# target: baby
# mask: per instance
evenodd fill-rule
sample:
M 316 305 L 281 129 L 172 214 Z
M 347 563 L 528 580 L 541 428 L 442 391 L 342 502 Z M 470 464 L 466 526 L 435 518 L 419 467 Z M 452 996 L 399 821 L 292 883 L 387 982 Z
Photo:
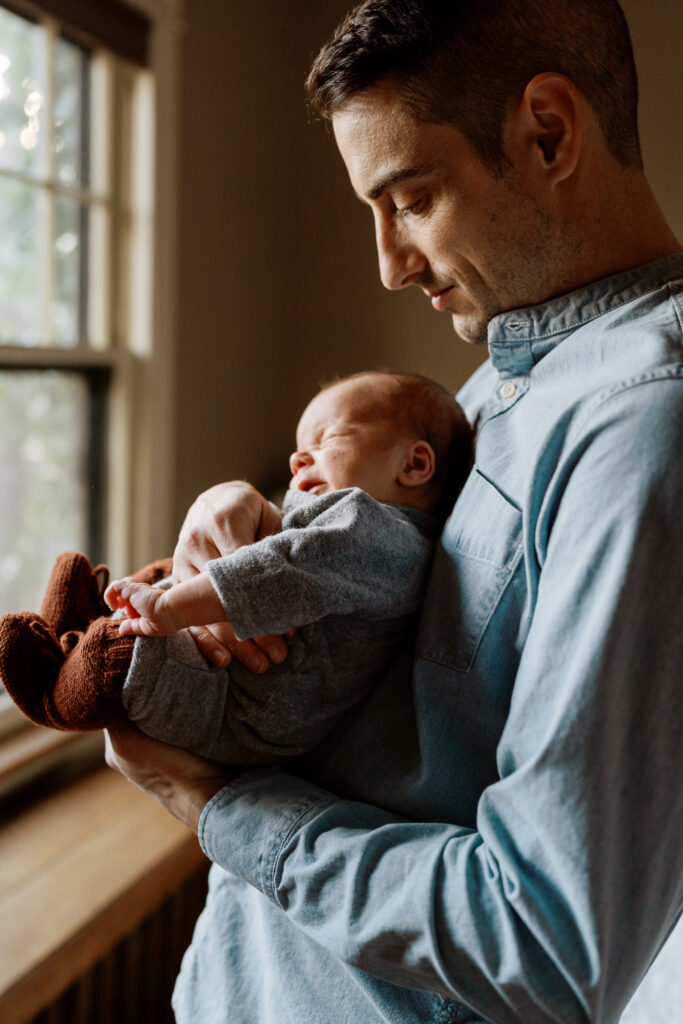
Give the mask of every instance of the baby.
M 230 765 L 272 765 L 316 747 L 346 711 L 365 697 L 409 633 L 421 602 L 435 536 L 471 465 L 471 435 L 465 416 L 448 391 L 426 377 L 372 371 L 342 379 L 322 389 L 305 409 L 297 428 L 297 450 L 290 458 L 291 479 L 280 532 L 208 563 L 205 571 L 176 585 L 149 585 L 171 568 L 168 560 L 108 586 L 103 598 L 120 617 L 105 616 L 99 574 L 82 555 L 68 554 L 57 560 L 39 616 L 30 612 L 0 618 L 0 676 L 9 695 L 31 720 L 55 728 L 81 731 L 105 727 L 125 715 L 149 735 Z M 227 669 L 208 666 L 185 627 L 229 621 L 240 640 L 298 629 L 288 640 L 288 659 L 258 676 L 234 660 Z

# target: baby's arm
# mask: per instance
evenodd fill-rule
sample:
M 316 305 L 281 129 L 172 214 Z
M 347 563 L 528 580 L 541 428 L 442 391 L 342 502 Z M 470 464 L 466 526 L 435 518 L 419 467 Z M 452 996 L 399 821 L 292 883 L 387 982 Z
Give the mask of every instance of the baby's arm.
M 120 635 L 139 635 L 155 637 L 168 635 L 189 626 L 204 626 L 226 621 L 224 610 L 207 573 L 201 573 L 165 591 L 128 578 L 112 582 L 104 593 L 105 600 L 112 610 L 121 610 L 127 617 L 121 621 Z

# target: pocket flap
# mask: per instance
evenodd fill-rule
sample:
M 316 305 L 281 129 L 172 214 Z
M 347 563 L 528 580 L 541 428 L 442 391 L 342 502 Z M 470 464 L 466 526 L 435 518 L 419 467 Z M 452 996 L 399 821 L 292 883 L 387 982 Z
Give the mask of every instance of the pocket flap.
M 462 672 L 469 671 L 484 633 L 521 556 L 522 544 L 522 514 L 498 490 L 475 469 L 470 475 L 438 542 L 426 595 L 417 645 L 418 656 L 450 667 Z

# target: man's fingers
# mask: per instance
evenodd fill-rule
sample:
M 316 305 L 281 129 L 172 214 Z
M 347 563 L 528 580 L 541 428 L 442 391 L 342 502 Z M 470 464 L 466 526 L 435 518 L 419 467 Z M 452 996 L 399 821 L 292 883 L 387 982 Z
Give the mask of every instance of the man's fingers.
M 233 639 L 230 648 L 232 656 L 252 672 L 256 674 L 260 674 L 266 671 L 269 666 L 269 661 L 265 654 L 258 648 L 253 640 L 238 641 L 237 639 Z
M 266 656 L 272 664 L 280 664 L 286 660 L 288 653 L 287 645 L 284 638 L 280 636 L 265 636 L 255 638 L 253 642 Z
M 286 659 L 288 652 L 286 643 L 281 636 L 264 636 L 249 640 L 239 641 L 235 636 L 232 627 L 228 622 L 210 626 L 210 630 L 214 637 L 231 652 L 233 656 L 252 672 L 259 673 L 266 671 L 270 663 L 279 664 Z
M 200 651 L 209 662 L 219 667 L 226 667 L 233 657 L 251 671 L 259 675 L 266 671 L 270 663 L 279 664 L 286 659 L 288 652 L 286 641 L 281 636 L 265 636 L 250 640 L 238 641 L 229 623 L 222 623 L 207 627 L 191 627 L 190 631 Z
M 251 671 L 257 674 L 265 672 L 270 664 L 268 658 L 253 640 L 238 641 L 229 623 L 221 623 L 208 627 L 192 627 L 190 631 L 198 647 L 204 656 L 213 664 L 219 667 L 226 667 L 234 657 Z M 279 658 L 280 652 L 278 647 L 277 653 Z
M 226 667 L 232 659 L 232 655 L 229 647 L 219 642 L 208 627 L 190 627 L 189 630 L 194 640 L 196 645 L 205 658 L 212 664 L 218 667 Z
M 280 532 L 282 524 L 282 515 L 271 503 L 263 499 L 261 506 L 261 513 L 256 536 L 258 540 Z
M 198 533 L 181 533 L 173 557 L 173 571 L 172 578 L 174 583 L 185 581 L 203 571 L 208 561 L 212 560 L 221 556 L 221 552 L 206 536 L 202 536 Z

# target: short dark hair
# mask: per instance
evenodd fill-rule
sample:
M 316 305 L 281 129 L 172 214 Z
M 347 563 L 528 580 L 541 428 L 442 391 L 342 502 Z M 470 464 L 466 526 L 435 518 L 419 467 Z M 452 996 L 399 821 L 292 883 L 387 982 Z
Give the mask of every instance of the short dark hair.
M 351 11 L 313 63 L 306 85 L 310 105 L 318 115 L 330 119 L 348 100 L 390 76 L 395 78 L 402 98 L 416 118 L 431 123 L 452 123 L 466 136 L 492 171 L 502 173 L 507 162 L 502 143 L 502 130 L 511 104 L 519 100 L 528 82 L 539 73 L 559 73 L 568 77 L 596 111 L 609 151 L 622 166 L 642 168 L 637 119 L 638 83 L 627 21 L 617 0 L 366 0 Z
M 326 382 L 321 389 L 323 391 L 349 381 L 368 379 L 379 377 L 385 387 L 373 390 L 370 402 L 373 419 L 400 426 L 415 439 L 428 441 L 434 451 L 436 465 L 434 474 L 426 486 L 431 493 L 432 509 L 437 516 L 444 517 L 449 513 L 472 466 L 473 441 L 472 430 L 464 412 L 450 391 L 428 376 L 378 369 L 361 372 Z

